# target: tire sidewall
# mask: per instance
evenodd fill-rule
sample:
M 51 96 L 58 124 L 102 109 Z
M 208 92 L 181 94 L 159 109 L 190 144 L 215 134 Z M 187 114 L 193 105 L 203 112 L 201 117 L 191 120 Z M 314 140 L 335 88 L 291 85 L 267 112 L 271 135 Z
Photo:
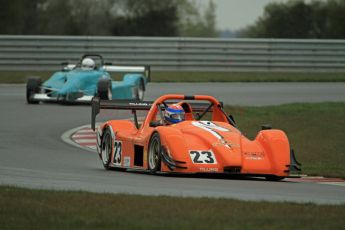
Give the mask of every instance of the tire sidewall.
M 102 137 L 101 146 L 101 150 L 100 155 L 102 163 L 105 169 L 109 169 L 110 168 L 109 164 L 110 166 L 112 151 L 113 147 L 112 142 L 112 136 L 110 130 L 107 128 L 104 133 Z M 103 151 L 107 151 L 107 145 L 109 145 L 110 151 L 107 152 L 109 153 L 105 153 L 106 159 L 103 159 Z
M 101 100 L 112 100 L 112 93 L 111 80 L 101 78 L 98 82 L 97 89 L 97 93 Z
M 145 86 L 142 79 L 141 78 L 139 85 L 137 89 L 137 98 L 135 99 L 142 101 L 143 101 L 145 92 Z M 141 96 L 140 94 L 141 91 Z
M 31 77 L 33 78 L 28 78 L 26 86 L 26 95 L 27 103 L 32 104 L 36 104 L 40 103 L 37 101 L 33 101 L 31 97 L 32 97 L 33 94 L 38 93 L 40 92 L 40 88 L 42 83 L 41 79 L 36 77 Z
M 154 174 L 159 171 L 161 170 L 161 144 L 160 137 L 158 132 L 154 132 L 152 136 L 149 143 L 149 146 L 147 159 L 148 165 L 148 169 L 150 172 L 150 173 Z M 152 154 L 151 151 L 152 145 L 154 141 L 156 141 L 158 142 L 160 151 L 159 150 L 158 159 L 156 163 L 155 161 L 155 167 L 152 168 L 150 164 L 150 155 Z

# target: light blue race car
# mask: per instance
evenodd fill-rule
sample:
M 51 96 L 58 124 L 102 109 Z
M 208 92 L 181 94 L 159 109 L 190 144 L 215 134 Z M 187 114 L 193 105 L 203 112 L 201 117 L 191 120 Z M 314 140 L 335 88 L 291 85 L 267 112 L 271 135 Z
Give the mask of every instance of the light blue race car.
M 110 63 L 105 63 L 101 55 L 95 54 L 85 54 L 75 66 L 67 63 L 62 63 L 64 66 L 62 70 L 54 73 L 48 80 L 42 83 L 41 79 L 37 77 L 29 77 L 27 83 L 26 96 L 28 104 L 37 104 L 41 101 L 46 102 L 71 103 L 91 103 L 92 97 L 97 96 L 104 100 L 121 99 L 130 99 L 143 100 L 146 85 L 150 80 L 150 66 L 115 66 Z M 109 72 L 125 73 L 122 81 L 113 81 Z

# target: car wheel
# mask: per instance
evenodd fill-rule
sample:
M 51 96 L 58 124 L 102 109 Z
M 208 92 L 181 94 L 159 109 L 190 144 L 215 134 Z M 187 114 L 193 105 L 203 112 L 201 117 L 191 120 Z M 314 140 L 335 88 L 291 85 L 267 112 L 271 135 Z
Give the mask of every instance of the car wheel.
M 137 89 L 136 98 L 138 100 L 143 101 L 144 98 L 145 88 L 143 81 L 141 80 Z
M 270 175 L 265 177 L 267 179 L 265 180 L 272 181 L 280 181 L 284 179 L 286 177 L 277 176 L 273 175 Z
M 106 129 L 103 135 L 101 147 L 101 152 L 100 154 L 103 165 L 105 169 L 109 169 L 110 168 L 109 164 L 110 166 L 112 151 L 112 138 L 111 133 L 109 129 Z
M 103 100 L 112 100 L 112 93 L 111 80 L 107 79 L 100 79 L 98 83 L 97 92 L 98 92 L 98 96 Z
M 155 173 L 161 169 L 161 143 L 159 134 L 156 131 L 152 136 L 150 140 L 148 152 L 148 168 L 150 172 L 154 174 Z
M 37 104 L 40 102 L 38 101 L 34 101 L 32 97 L 35 94 L 40 92 L 40 88 L 42 83 L 41 79 L 36 77 L 32 77 L 27 80 L 26 89 L 26 95 L 27 103 L 30 104 Z

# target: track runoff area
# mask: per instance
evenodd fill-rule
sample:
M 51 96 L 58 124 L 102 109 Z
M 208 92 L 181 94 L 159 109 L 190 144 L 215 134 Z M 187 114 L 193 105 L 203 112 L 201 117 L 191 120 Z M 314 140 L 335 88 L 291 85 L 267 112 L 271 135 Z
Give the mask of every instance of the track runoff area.
M 96 154 L 96 133 L 91 129 L 90 125 L 82 125 L 84 126 L 77 127 L 73 129 L 66 131 L 61 137 L 63 141 L 74 146 Z M 286 181 L 302 183 L 314 183 L 332 185 L 341 186 L 345 186 L 345 180 L 340 178 L 327 178 L 318 176 L 316 177 L 304 175 L 300 178 L 289 178 L 283 179 Z

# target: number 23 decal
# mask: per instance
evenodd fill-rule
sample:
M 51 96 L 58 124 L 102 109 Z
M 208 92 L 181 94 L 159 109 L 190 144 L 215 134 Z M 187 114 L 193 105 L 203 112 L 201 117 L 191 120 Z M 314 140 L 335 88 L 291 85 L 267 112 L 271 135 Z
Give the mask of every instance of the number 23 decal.
M 214 155 L 212 151 L 207 151 L 191 150 L 190 153 L 191 158 L 193 162 L 193 163 L 198 164 L 215 164 L 217 163 Z
M 122 152 L 122 142 L 120 141 L 115 141 L 114 144 L 114 161 L 113 161 L 115 165 L 119 165 L 121 164 Z

